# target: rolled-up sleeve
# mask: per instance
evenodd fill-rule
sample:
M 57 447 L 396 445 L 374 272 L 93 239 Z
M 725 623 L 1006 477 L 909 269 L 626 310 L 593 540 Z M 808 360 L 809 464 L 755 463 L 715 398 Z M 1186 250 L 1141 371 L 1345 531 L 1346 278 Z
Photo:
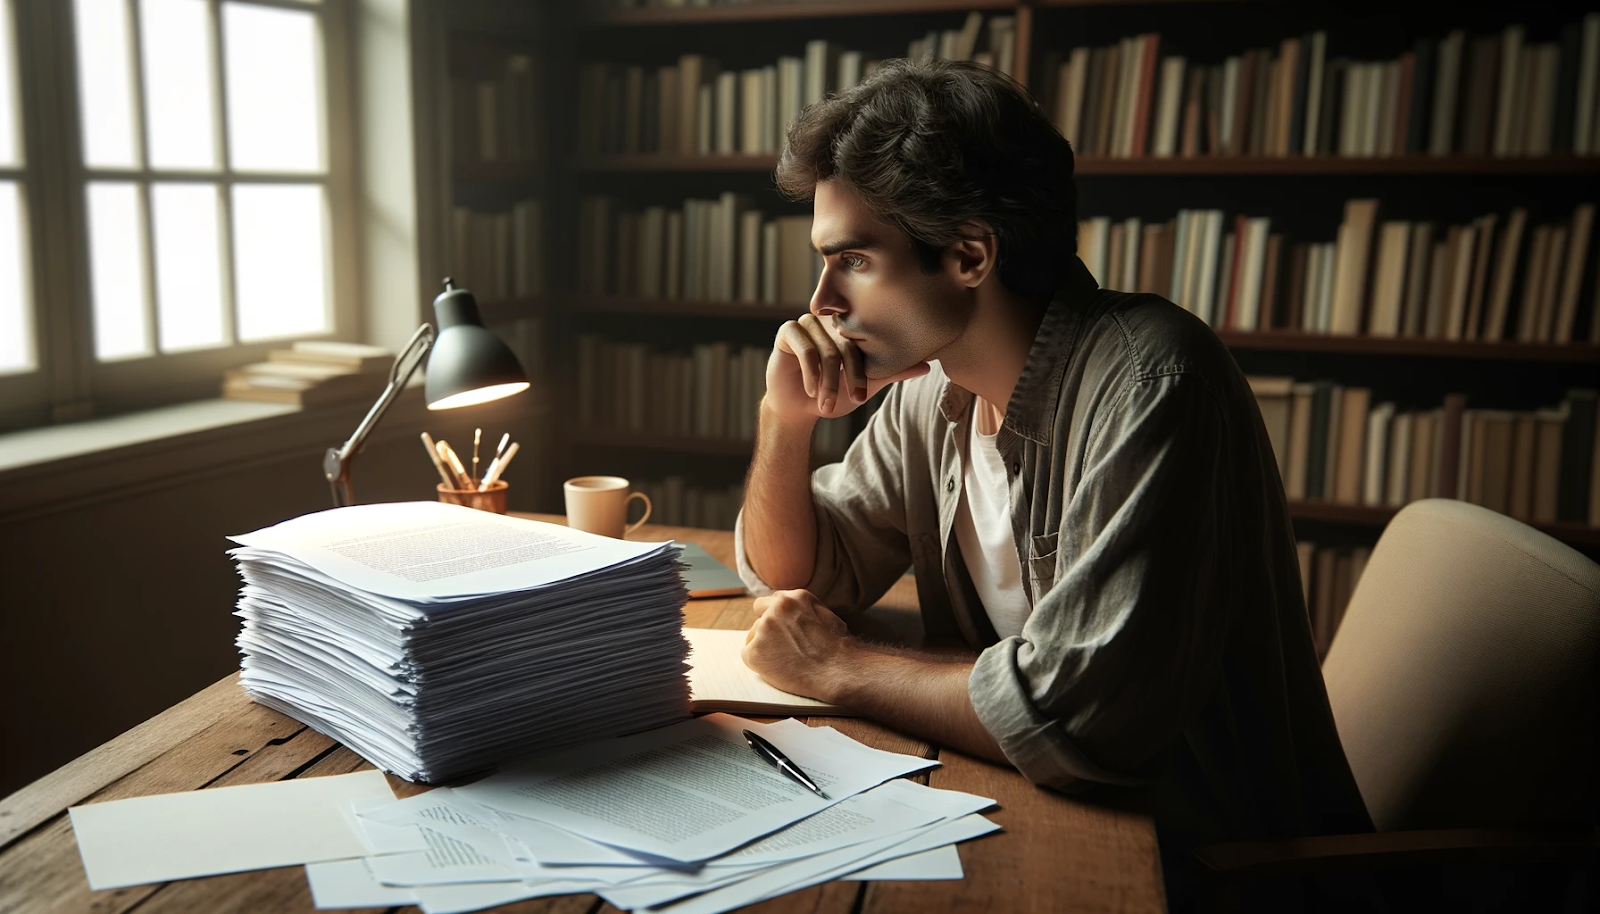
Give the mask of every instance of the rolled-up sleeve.
M 969 681 L 969 692 L 980 719 L 1018 770 L 1037 784 L 1065 788 L 1083 780 L 1134 786 L 1150 779 L 1149 764 L 1175 739 L 1208 696 L 1218 674 L 1228 626 L 1224 572 L 1227 495 L 1225 421 L 1212 392 L 1194 376 L 1171 374 L 1132 381 L 1096 420 L 1084 458 L 1084 470 L 1062 513 L 1054 586 L 1039 598 L 1021 634 L 992 645 L 979 656 Z
M 847 450 L 843 461 L 818 468 L 812 475 L 811 488 L 817 532 L 815 568 L 806 588 L 834 612 L 846 613 L 864 609 L 880 598 L 911 563 L 906 517 L 902 430 L 905 387 L 913 381 L 891 385 L 884 395 L 885 399 Z M 755 594 L 769 593 L 772 589 L 753 571 L 745 551 L 742 510 L 735 525 L 736 567 L 746 586 Z

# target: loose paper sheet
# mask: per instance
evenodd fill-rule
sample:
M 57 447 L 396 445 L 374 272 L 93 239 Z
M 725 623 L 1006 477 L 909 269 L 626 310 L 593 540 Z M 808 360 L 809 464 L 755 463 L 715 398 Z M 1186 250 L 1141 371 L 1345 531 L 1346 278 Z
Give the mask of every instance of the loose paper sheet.
M 957 880 L 965 877 L 958 850 L 953 844 L 935 849 L 909 855 L 858 871 L 842 877 L 846 881 L 912 881 Z
M 862 748 L 846 753 L 829 737 L 787 729 L 765 734 L 833 798 L 824 801 L 765 764 L 745 743 L 740 729 L 767 730 L 766 725 L 726 715 L 717 714 L 598 744 L 529 757 L 482 781 L 457 789 L 457 793 L 476 803 L 545 822 L 605 844 L 682 862 L 702 861 L 720 855 L 887 780 L 937 764 L 932 760 Z
M 382 772 L 366 771 L 341 776 L 308 778 L 128 799 L 69 808 L 69 813 L 90 886 L 96 890 L 234 872 L 363 856 L 370 852 L 346 816 L 348 808 L 378 798 L 395 799 Z

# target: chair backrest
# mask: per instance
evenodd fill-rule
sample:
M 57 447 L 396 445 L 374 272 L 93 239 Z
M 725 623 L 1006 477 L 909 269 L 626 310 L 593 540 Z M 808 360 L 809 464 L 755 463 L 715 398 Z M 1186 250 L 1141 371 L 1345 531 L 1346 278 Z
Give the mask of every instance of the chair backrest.
M 1345 751 L 1374 823 L 1381 831 L 1426 828 L 1593 824 L 1596 807 L 1597 704 L 1600 698 L 1600 566 L 1553 538 L 1510 518 L 1465 502 L 1431 498 L 1405 506 L 1385 528 L 1355 589 L 1323 667 L 1330 702 Z

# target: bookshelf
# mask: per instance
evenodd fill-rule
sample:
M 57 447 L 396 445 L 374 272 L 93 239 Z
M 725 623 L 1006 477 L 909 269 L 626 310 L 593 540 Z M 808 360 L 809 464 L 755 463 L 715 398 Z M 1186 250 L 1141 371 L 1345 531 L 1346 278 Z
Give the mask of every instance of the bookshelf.
M 1139 158 L 1088 156 L 1075 159 L 1075 173 L 1081 177 L 1116 176 L 1341 176 L 1432 176 L 1510 175 L 1595 176 L 1599 170 L 1593 158 L 1576 156 L 1502 157 L 1459 155 L 1431 156 L 1410 155 L 1363 158 L 1331 156 L 1242 156 Z M 771 172 L 777 164 L 777 154 L 672 155 L 655 153 L 608 154 L 578 163 L 579 171 L 590 172 Z
M 1160 54 L 1182 56 L 1197 70 L 1258 51 L 1261 66 L 1280 58 L 1284 41 L 1327 30 L 1326 59 L 1346 58 L 1386 80 L 1423 39 L 1441 42 L 1463 29 L 1460 114 L 1466 118 L 1467 61 L 1510 24 L 1527 23 L 1522 47 L 1536 49 L 1563 40 L 1563 27 L 1591 11 L 1578 4 L 1504 10 L 1401 11 L 1380 32 L 1353 27 L 1373 10 L 1332 3 L 1276 4 L 1245 0 L 778 0 L 705 6 L 618 8 L 622 3 L 546 4 L 545 40 L 552 46 L 552 111 L 543 164 L 457 161 L 448 177 L 459 198 L 502 199 L 534 187 L 547 199 L 549 290 L 485 303 L 487 310 L 506 319 L 536 316 L 547 322 L 557 401 L 575 401 L 578 339 L 593 335 L 681 353 L 699 342 L 725 341 L 732 347 L 769 346 L 775 325 L 804 311 L 800 301 L 753 303 L 706 295 L 639 294 L 638 289 L 579 287 L 583 246 L 579 202 L 598 195 L 612 198 L 618 213 L 667 208 L 736 191 L 773 220 L 809 212 L 777 199 L 770 187 L 775 151 L 742 151 L 742 136 L 721 151 L 652 151 L 637 129 L 632 140 L 584 145 L 607 110 L 581 99 L 581 68 L 605 62 L 621 91 L 628 66 L 654 72 L 691 53 L 721 58 L 728 71 L 756 69 L 786 55 L 803 57 L 807 40 L 825 39 L 872 56 L 901 56 L 909 38 L 960 27 L 970 12 L 1013 19 L 1014 73 L 1054 117 L 1064 67 L 1077 47 L 1107 48 L 1150 32 L 1160 32 Z M 1482 135 L 1484 148 L 1467 142 L 1465 119 L 1443 150 L 1418 149 L 1396 120 L 1384 155 L 1367 147 L 1309 153 L 1269 136 L 1208 147 L 1155 155 L 1155 101 L 1147 147 L 1136 154 L 1105 154 L 1105 139 L 1077 158 L 1081 215 L 1157 224 L 1185 208 L 1223 209 L 1230 229 L 1235 216 L 1269 217 L 1285 243 L 1335 243 L 1349 198 L 1381 199 L 1383 220 L 1437 221 L 1440 233 L 1496 212 L 1501 233 L 1514 209 L 1527 208 L 1529 226 L 1570 227 L 1574 203 L 1600 203 L 1587 188 L 1600 173 L 1600 157 L 1553 147 L 1495 153 L 1492 123 Z M 1412 411 L 1437 407 L 1442 390 L 1466 392 L 1475 407 L 1529 411 L 1554 407 L 1569 388 L 1600 388 L 1600 336 L 1592 335 L 1596 243 L 1590 235 L 1574 342 L 1516 338 L 1513 319 L 1503 340 L 1314 332 L 1263 323 L 1257 330 L 1213 325 L 1248 375 L 1288 375 L 1361 387 Z M 647 480 L 675 473 L 709 490 L 737 483 L 750 442 L 593 427 L 556 422 L 557 476 L 604 471 Z M 1396 509 L 1298 498 L 1290 506 L 1298 534 L 1343 550 L 1366 548 Z M 1600 555 L 1600 526 L 1566 521 L 1535 525 L 1593 556 Z M 1524 293 L 1519 271 L 1511 308 Z M 1491 261 L 1483 285 L 1494 285 Z

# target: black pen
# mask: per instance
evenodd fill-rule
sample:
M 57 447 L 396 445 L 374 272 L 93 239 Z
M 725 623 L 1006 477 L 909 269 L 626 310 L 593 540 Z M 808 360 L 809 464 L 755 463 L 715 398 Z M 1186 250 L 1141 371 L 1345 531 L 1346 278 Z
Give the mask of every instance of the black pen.
M 759 756 L 785 774 L 823 799 L 832 801 L 830 797 L 824 792 L 794 763 L 772 744 L 761 736 L 745 728 L 743 734 L 749 744 Z

